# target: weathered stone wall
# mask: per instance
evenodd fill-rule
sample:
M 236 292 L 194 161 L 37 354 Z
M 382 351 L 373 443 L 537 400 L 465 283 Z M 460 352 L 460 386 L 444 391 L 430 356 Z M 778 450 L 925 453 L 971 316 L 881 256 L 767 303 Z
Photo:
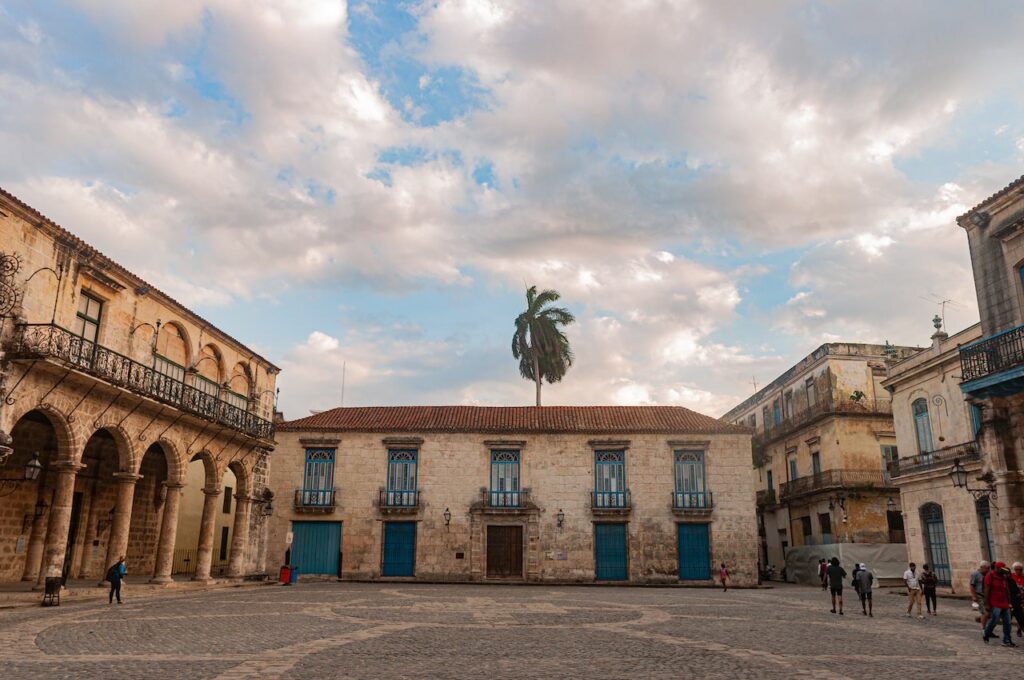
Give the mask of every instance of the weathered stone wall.
M 596 517 L 590 507 L 590 494 L 594 487 L 593 436 L 578 434 L 523 435 L 508 432 L 507 439 L 522 440 L 521 479 L 540 511 L 534 525 L 538 580 L 594 581 L 594 521 L 628 521 L 629 579 L 636 581 L 675 581 L 678 577 L 676 523 L 682 521 L 709 521 L 713 564 L 727 562 L 738 584 L 756 583 L 756 528 L 750 470 L 750 435 L 657 436 L 640 434 L 616 438 L 630 441 L 626 455 L 626 474 L 634 508 L 627 517 Z M 387 447 L 383 433 L 316 433 L 278 432 L 278 444 L 271 466 L 271 484 L 277 499 L 269 530 L 269 566 L 274 569 L 283 562 L 292 520 L 342 521 L 343 575 L 350 578 L 377 578 L 381 574 L 383 519 L 376 505 L 379 491 L 386 483 Z M 481 489 L 489 486 L 489 441 L 498 437 L 467 434 L 424 434 L 419 456 L 418 482 L 421 509 L 411 518 L 418 522 L 416 576 L 423 579 L 462 580 L 482 578 L 482 535 L 473 536 L 472 506 L 481 500 Z M 670 510 L 673 485 L 673 449 L 668 442 L 681 439 L 706 444 L 707 487 L 714 493 L 715 509 L 708 520 L 679 518 Z M 326 516 L 294 512 L 289 506 L 295 490 L 303 485 L 304 440 L 341 441 L 336 445 L 335 482 L 338 491 L 336 512 Z M 565 513 L 564 527 L 557 528 L 557 512 Z M 446 528 L 443 515 L 447 507 L 453 516 Z M 529 542 L 529 519 L 514 519 L 524 525 Z M 523 555 L 529 577 L 530 547 Z M 481 523 L 510 521 L 484 518 Z

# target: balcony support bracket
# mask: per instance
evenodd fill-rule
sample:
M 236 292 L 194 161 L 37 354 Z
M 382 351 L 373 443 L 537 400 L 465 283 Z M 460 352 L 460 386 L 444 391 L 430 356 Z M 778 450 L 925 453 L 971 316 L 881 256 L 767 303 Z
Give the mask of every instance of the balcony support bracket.
M 24 379 L 32 370 L 38 361 L 32 361 L 28 367 L 15 384 L 7 394 L 5 399 L 5 403 L 10 406 L 15 404 L 16 400 L 13 395 Z
M 116 393 L 115 394 L 111 401 L 96 418 L 93 423 L 94 427 L 98 428 L 104 416 L 107 412 L 118 400 L 120 395 Z
M 94 390 L 97 384 L 98 383 L 93 383 L 87 391 L 66 416 L 67 421 L 70 423 L 74 423 L 76 419 L 75 412 Z

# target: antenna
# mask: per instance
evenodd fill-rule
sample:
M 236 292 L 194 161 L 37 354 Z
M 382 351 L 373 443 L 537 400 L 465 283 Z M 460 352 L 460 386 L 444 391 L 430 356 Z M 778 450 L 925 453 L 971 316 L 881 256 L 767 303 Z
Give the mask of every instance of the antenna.
M 752 376 L 751 385 L 752 383 L 753 387 L 754 393 L 756 393 L 758 389 L 757 381 L 755 376 Z
M 945 314 L 946 306 L 959 307 L 961 305 L 953 299 L 943 298 L 933 293 L 929 293 L 928 297 L 922 296 L 918 298 L 940 307 L 940 313 L 939 315 L 944 328 L 948 328 L 945 321 Z
M 345 391 L 346 370 L 347 366 L 347 362 L 343 361 L 342 383 L 341 386 L 341 406 L 344 407 Z

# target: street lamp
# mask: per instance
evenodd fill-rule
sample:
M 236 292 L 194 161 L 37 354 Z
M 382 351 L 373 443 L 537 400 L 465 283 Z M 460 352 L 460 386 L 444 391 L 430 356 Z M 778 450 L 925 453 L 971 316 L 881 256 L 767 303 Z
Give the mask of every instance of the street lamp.
M 39 452 L 37 450 L 31 457 L 24 467 L 22 475 L 18 477 L 14 477 L 0 478 L 0 496 L 8 495 L 14 492 L 21 483 L 34 481 L 39 478 L 42 468 Z
M 557 526 L 560 530 L 563 526 L 565 518 L 565 515 L 562 509 L 560 508 L 556 516 Z
M 445 523 L 445 527 L 449 527 L 452 516 L 450 509 L 446 507 L 443 516 Z
M 896 509 L 896 504 L 893 498 L 889 497 L 886 504 L 887 510 L 890 512 L 894 512 Z
M 996 492 L 993 478 L 990 472 L 977 478 L 987 484 L 984 488 L 970 488 L 968 485 L 968 473 L 957 458 L 954 463 L 949 475 L 955 488 L 966 489 L 977 501 L 983 498 L 996 499 Z

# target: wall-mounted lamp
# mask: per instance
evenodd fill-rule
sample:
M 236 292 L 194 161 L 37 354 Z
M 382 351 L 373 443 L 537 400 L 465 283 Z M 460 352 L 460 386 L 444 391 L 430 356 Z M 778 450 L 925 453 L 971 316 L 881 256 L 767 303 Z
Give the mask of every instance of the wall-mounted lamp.
M 36 520 L 40 519 L 45 515 L 48 505 L 44 499 L 40 498 L 36 502 L 34 509 L 34 517 Z
M 560 508 L 557 513 L 556 518 L 557 527 L 560 529 L 564 526 L 565 515 L 562 509 Z
M 37 480 L 42 470 L 42 465 L 40 461 L 40 453 L 37 451 L 32 454 L 30 459 L 26 464 L 21 475 L 16 477 L 0 478 L 0 496 L 8 495 L 14 492 L 20 484 Z
M 887 510 L 890 512 L 894 512 L 896 509 L 896 505 L 895 501 L 892 497 L 888 497 L 886 504 Z
M 994 499 L 997 497 L 994 481 L 994 478 L 990 472 L 978 477 L 978 480 L 985 483 L 985 487 L 972 489 L 968 485 L 968 474 L 964 467 L 960 463 L 959 459 L 955 459 L 953 467 L 949 474 L 955 488 L 961 488 L 967 490 L 977 501 L 983 498 Z
M 452 516 L 450 509 L 446 507 L 444 511 L 443 516 L 445 523 L 446 528 L 449 527 Z

